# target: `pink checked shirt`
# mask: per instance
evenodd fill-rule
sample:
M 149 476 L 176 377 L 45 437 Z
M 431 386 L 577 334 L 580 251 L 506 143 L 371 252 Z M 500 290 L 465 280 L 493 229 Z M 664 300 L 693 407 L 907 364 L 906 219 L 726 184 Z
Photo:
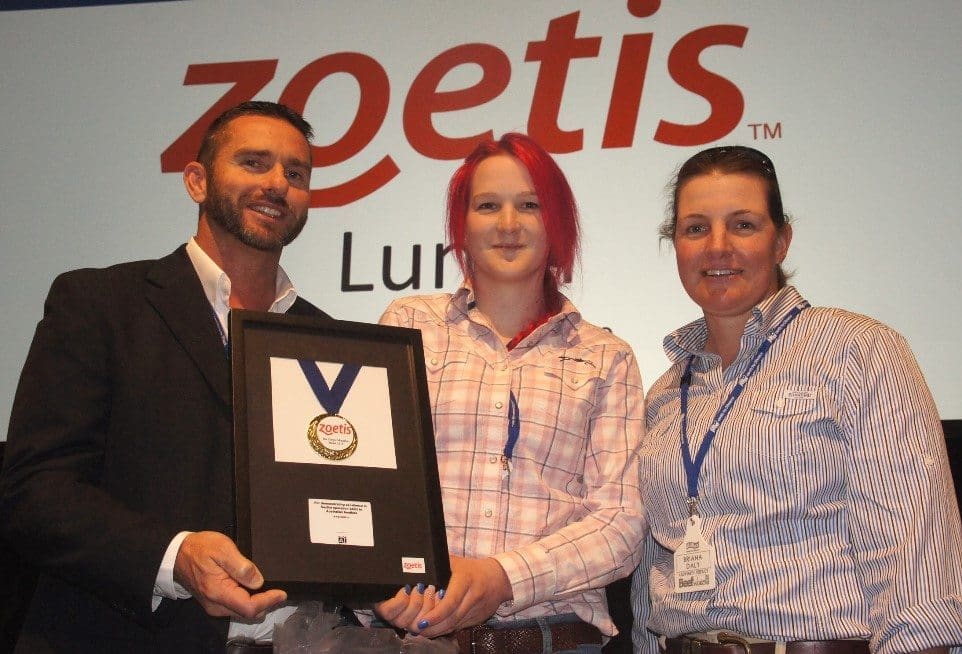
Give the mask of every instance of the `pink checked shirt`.
M 463 286 L 455 294 L 409 297 L 392 302 L 380 323 L 422 330 L 449 549 L 452 555 L 475 558 L 494 557 L 504 568 L 512 585 L 514 600 L 501 606 L 496 616 L 520 619 L 573 612 L 608 635 L 617 633 L 607 609 L 603 586 L 632 572 L 639 560 L 639 543 L 646 528 L 640 502 L 637 454 L 644 431 L 643 387 L 632 348 L 616 336 L 583 320 L 574 306 L 565 298 L 562 310 L 508 351 L 475 305 L 471 289 Z M 518 398 L 521 433 L 507 466 L 502 460 L 508 435 L 509 392 Z

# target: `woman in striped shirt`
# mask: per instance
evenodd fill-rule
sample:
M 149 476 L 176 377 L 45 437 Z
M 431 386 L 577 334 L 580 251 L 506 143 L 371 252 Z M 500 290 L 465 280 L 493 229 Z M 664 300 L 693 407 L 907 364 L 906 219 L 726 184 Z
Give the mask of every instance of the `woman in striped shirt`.
M 838 309 L 811 306 L 787 283 L 781 267 L 792 239 L 772 161 L 758 150 L 735 146 L 713 148 L 696 154 L 681 167 L 674 183 L 671 213 L 661 233 L 674 244 L 679 275 L 686 292 L 701 308 L 704 316 L 667 336 L 663 345 L 673 365 L 651 388 L 646 405 L 647 434 L 641 455 L 642 494 L 651 529 L 645 559 L 633 581 L 634 639 L 638 651 L 657 651 L 656 635 L 669 653 L 738 654 L 749 651 L 828 654 L 911 652 L 962 644 L 962 590 L 960 522 L 939 417 L 920 370 L 904 338 L 874 319 Z

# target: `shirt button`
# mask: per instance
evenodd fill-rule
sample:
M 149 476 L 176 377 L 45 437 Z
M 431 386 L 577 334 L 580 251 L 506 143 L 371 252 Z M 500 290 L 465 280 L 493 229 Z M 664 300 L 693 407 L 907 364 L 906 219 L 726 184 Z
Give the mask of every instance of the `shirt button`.
M 492 463 L 497 463 L 498 461 L 498 457 L 493 455 L 492 454 L 489 458 L 489 462 Z
M 484 512 L 485 517 L 492 517 L 493 513 L 492 509 L 488 508 L 489 509 L 485 509 Z
M 572 385 L 573 384 L 577 384 L 579 383 L 579 379 L 577 377 L 573 377 L 571 380 Z
M 779 399 L 774 402 L 775 407 L 781 408 L 785 406 L 785 402 L 784 399 Z
M 498 409 L 500 409 L 503 407 L 503 403 L 500 401 L 499 401 L 495 403 L 495 407 Z
M 437 365 L 438 361 L 437 358 L 432 358 L 431 360 L 431 364 L 433 365 Z

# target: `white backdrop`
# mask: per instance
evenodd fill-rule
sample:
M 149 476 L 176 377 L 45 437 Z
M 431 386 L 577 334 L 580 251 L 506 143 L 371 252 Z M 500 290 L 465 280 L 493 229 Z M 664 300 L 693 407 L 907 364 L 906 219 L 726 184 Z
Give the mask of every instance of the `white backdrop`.
M 583 214 L 584 265 L 567 292 L 591 321 L 610 327 L 634 346 L 647 386 L 668 366 L 660 345 L 663 334 L 699 315 L 677 281 L 672 251 L 655 237 L 666 204 L 665 185 L 681 161 L 707 144 L 743 143 L 768 151 L 776 164 L 787 209 L 797 222 L 786 268 L 797 271 L 793 282 L 815 304 L 841 306 L 880 318 L 906 335 L 922 364 L 944 419 L 962 419 L 959 265 L 962 89 L 962 3 L 946 0 L 852 2 L 732 1 L 501 1 L 276 0 L 272 3 L 191 1 L 0 13 L 0 262 L 4 323 L 0 354 L 0 422 L 6 424 L 15 386 L 48 286 L 58 271 L 165 255 L 193 233 L 197 215 L 178 174 L 161 172 L 161 154 L 231 88 L 231 84 L 184 84 L 189 67 L 223 62 L 276 61 L 275 73 L 254 97 L 277 101 L 294 76 L 322 57 L 349 52 L 383 70 L 390 88 L 386 115 L 368 144 L 344 161 L 314 169 L 316 190 L 346 183 L 388 155 L 400 171 L 389 182 L 345 206 L 312 208 L 307 229 L 281 260 L 303 295 L 337 317 L 372 322 L 397 293 L 435 292 L 434 251 L 442 239 L 442 191 L 457 162 L 420 153 L 404 130 L 404 105 L 413 81 L 440 54 L 467 43 L 509 65 L 506 89 L 479 106 L 433 115 L 433 130 L 450 138 L 527 129 L 537 88 L 542 130 L 554 122 L 544 103 L 560 97 L 556 126 L 563 131 L 583 130 L 579 144 L 556 157 L 571 180 Z M 359 112 L 360 90 L 354 76 L 338 74 L 322 78 L 308 97 L 304 115 L 315 125 L 319 146 L 338 142 Z M 631 53 L 623 71 L 646 71 L 641 99 L 630 147 L 602 147 L 623 39 Z M 743 44 L 706 46 L 696 61 L 718 78 L 707 90 L 669 75 L 670 52 L 681 58 L 674 70 L 705 82 L 682 38 L 705 27 L 709 44 L 723 32 L 743 33 Z M 695 124 L 717 120 L 708 141 L 682 146 L 655 141 L 659 120 Z M 389 291 L 381 280 L 383 248 L 391 247 L 393 280 L 411 276 L 412 246 L 421 244 L 421 288 Z M 482 80 L 479 66 L 462 64 L 443 77 L 440 90 L 467 89 Z M 441 285 L 450 291 L 459 281 L 449 261 Z M 346 263 L 342 245 L 348 232 L 353 238 L 352 256 Z M 344 283 L 374 285 L 371 291 L 342 291 Z M 644 35 L 651 35 L 650 56 L 644 66 Z M 361 114 L 377 117 L 367 96 Z M 581 54 L 564 69 L 565 52 Z

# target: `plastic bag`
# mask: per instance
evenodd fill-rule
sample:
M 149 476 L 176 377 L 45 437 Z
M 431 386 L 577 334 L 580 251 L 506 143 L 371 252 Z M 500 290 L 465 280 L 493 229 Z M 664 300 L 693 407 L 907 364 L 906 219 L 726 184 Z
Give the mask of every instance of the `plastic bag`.
M 340 626 L 344 622 L 339 614 L 325 611 L 322 602 L 304 602 L 287 619 L 284 623 L 275 626 L 273 634 L 273 653 L 278 654 L 308 654 L 313 651 L 313 645 L 322 641 L 336 627 Z
M 458 654 L 457 642 L 446 638 L 430 639 L 419 636 L 408 635 L 402 640 L 391 628 L 368 628 L 349 625 L 337 614 L 325 611 L 322 602 L 305 602 L 282 624 L 275 628 L 273 638 L 273 654 Z

